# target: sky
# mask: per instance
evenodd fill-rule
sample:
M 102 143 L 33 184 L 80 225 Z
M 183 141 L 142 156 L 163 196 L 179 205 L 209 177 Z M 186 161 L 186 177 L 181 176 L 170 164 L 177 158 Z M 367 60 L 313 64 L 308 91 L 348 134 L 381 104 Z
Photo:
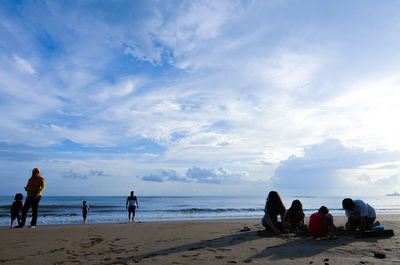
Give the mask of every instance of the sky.
M 400 111 L 400 33 L 399 1 L 306 1 L 282 0 L 260 1 L 202 1 L 48 1 L 0 1 L 0 195 L 12 195 L 23 190 L 33 168 L 39 167 L 47 185 L 44 195 L 128 195 L 131 189 L 138 195 L 174 196 L 183 195 L 265 195 L 274 189 L 284 195 L 382 195 L 400 190 L 400 125 L 398 118 Z

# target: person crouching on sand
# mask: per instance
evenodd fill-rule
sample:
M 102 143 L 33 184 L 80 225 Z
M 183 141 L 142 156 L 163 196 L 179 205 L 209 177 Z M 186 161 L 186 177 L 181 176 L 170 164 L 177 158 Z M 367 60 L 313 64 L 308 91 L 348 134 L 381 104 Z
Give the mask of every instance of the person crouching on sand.
M 342 201 L 342 205 L 345 210 L 345 213 L 348 219 L 346 223 L 346 230 L 354 230 L 359 229 L 360 232 L 364 232 L 364 231 L 372 229 L 373 226 L 379 225 L 379 222 L 374 222 L 376 218 L 376 214 L 374 208 L 367 203 L 361 200 L 354 200 L 347 198 Z
M 311 236 L 316 237 L 323 237 L 329 235 L 329 239 L 334 239 L 338 238 L 334 235 L 335 226 L 333 220 L 333 218 L 331 214 L 329 214 L 329 210 L 327 207 L 323 206 L 319 208 L 318 212 L 312 214 L 309 221 L 308 232 Z
M 284 217 L 286 212 L 285 207 L 279 195 L 276 191 L 271 191 L 268 195 L 264 211 L 265 213 L 264 217 L 262 218 L 262 222 L 263 226 L 270 230 L 277 235 L 281 233 L 281 232 L 286 233 L 288 232 L 288 224 L 284 222 Z M 281 218 L 281 222 L 278 222 L 278 214 Z
M 42 193 L 45 188 L 45 181 L 43 177 L 41 177 L 39 168 L 34 168 L 32 171 L 32 175 L 27 184 L 25 188 L 27 192 L 27 197 L 23 208 L 21 224 L 18 227 L 22 228 L 25 224 L 26 218 L 30 207 L 32 207 L 32 211 L 31 228 L 35 228 L 37 220 L 38 207 L 40 202 Z

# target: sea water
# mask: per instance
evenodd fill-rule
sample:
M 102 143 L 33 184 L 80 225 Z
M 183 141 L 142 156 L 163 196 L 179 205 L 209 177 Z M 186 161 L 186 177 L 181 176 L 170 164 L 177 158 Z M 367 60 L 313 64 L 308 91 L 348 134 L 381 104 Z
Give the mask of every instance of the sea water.
M 180 196 L 176 197 L 166 196 L 138 196 L 139 208 L 136 212 L 135 221 L 140 222 L 171 221 L 196 220 L 236 219 L 251 218 L 259 218 L 263 216 L 266 197 L 258 196 L 249 197 L 233 196 Z M 43 196 L 40 202 L 38 217 L 38 225 L 77 224 L 82 223 L 82 203 L 85 199 L 91 208 L 87 219 L 87 223 L 123 223 L 128 221 L 128 213 L 125 208 L 127 196 Z M 295 198 L 302 202 L 305 215 L 309 216 L 324 204 L 334 216 L 344 215 L 341 205 L 342 197 L 287 196 L 282 198 L 287 209 Z M 376 197 L 354 197 L 354 199 L 362 199 L 374 207 L 378 215 L 383 214 L 400 214 L 400 196 L 378 196 Z M 0 226 L 10 225 L 10 207 L 14 198 L 10 196 L 0 196 Z M 26 222 L 29 224 L 30 216 Z

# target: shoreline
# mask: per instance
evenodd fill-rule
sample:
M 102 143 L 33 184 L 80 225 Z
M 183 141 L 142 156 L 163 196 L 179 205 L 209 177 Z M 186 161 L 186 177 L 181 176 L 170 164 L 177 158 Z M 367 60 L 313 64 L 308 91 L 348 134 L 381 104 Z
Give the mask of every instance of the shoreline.
M 324 264 L 324 260 L 328 259 L 329 264 L 372 264 L 392 264 L 400 262 L 400 237 L 396 235 L 400 228 L 400 215 L 378 215 L 377 219 L 388 229 L 394 229 L 395 237 L 387 237 L 358 239 L 351 235 L 339 235 L 338 240 L 329 240 L 325 238 L 315 239 L 305 236 L 299 236 L 292 233 L 275 236 L 263 229 L 258 218 L 229 220 L 156 222 L 142 223 L 118 223 L 55 225 L 38 226 L 34 229 L 27 228 L 19 229 L 0 228 L 0 263 L 5 264 L 155 264 L 259 264 L 271 263 L 280 265 L 287 264 Z M 346 218 L 334 216 L 336 226 L 343 226 Z M 386 255 L 384 259 L 375 258 L 375 253 L 380 253 Z M 239 232 L 245 226 L 249 227 L 251 231 Z
M 262 214 L 258 217 L 254 217 L 232 218 L 227 217 L 227 218 L 210 219 L 206 218 L 202 219 L 193 219 L 171 220 L 145 221 L 136 221 L 137 224 L 142 223 L 169 223 L 192 222 L 206 222 L 213 221 L 211 222 L 227 221 L 258 220 L 261 222 Z M 88 219 L 86 224 L 80 223 L 65 223 L 43 224 L 37 224 L 37 227 L 56 226 L 65 226 L 86 225 L 103 225 L 122 224 L 126 224 L 129 222 L 91 222 Z M 389 214 L 381 214 L 377 215 L 377 221 L 381 217 L 386 220 L 390 220 L 398 218 L 400 221 L 400 214 L 387 213 Z M 334 218 L 340 220 L 347 217 L 344 214 L 342 215 L 333 215 Z M 9 228 L 9 224 L 7 225 L 0 225 L 0 229 L 3 228 Z M 307 224 L 310 216 L 305 216 L 305 220 Z M 30 219 L 28 216 L 26 224 L 28 228 Z M 38 217 L 38 223 L 40 220 L 40 214 Z

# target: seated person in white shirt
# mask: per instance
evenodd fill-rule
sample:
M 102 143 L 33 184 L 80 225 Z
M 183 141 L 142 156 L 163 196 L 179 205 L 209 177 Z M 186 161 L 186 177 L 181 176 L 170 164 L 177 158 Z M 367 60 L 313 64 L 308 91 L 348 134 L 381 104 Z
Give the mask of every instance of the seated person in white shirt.
M 363 232 L 369 230 L 374 226 L 379 225 L 379 222 L 374 222 L 376 218 L 376 214 L 374 208 L 368 204 L 361 200 L 354 200 L 347 198 L 342 201 L 342 205 L 345 210 L 345 213 L 348 219 L 346 223 L 346 230 L 354 230 L 359 229 L 360 232 Z

